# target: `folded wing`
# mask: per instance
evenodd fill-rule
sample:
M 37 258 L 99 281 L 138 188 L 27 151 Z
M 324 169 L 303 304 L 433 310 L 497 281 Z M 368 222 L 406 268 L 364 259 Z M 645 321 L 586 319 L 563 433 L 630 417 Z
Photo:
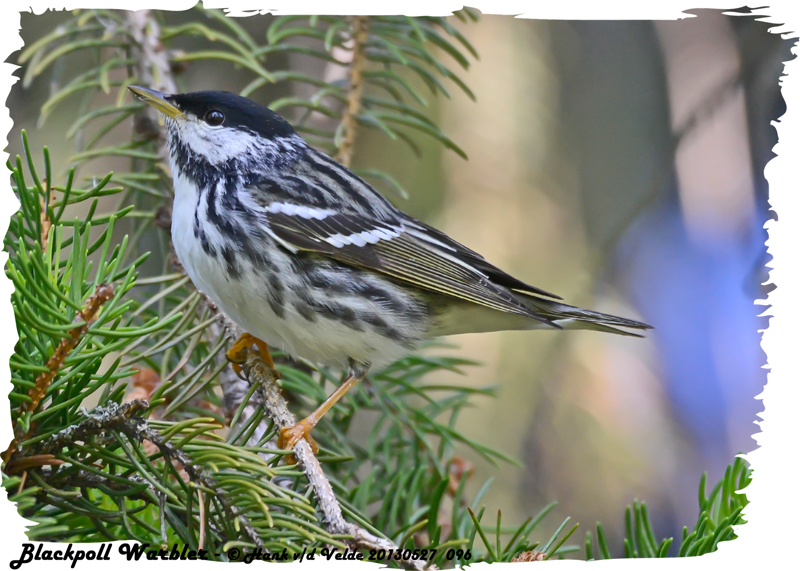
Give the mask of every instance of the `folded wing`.
M 289 250 L 314 252 L 353 266 L 371 270 L 423 289 L 485 306 L 500 311 L 522 315 L 559 328 L 551 319 L 520 302 L 508 288 L 541 295 L 551 295 L 519 281 L 491 265 L 478 254 L 462 246 L 445 235 L 413 219 L 399 216 L 393 219 L 377 220 L 360 214 L 338 212 L 283 203 L 273 203 L 265 207 L 270 233 Z

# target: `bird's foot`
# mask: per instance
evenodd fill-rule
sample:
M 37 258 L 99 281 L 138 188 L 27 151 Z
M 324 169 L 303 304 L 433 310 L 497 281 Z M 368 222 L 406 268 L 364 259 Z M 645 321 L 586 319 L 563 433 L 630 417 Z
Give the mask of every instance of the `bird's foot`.
M 314 454 L 319 453 L 319 447 L 313 438 L 310 433 L 316 423 L 309 422 L 308 419 L 303 419 L 295 425 L 281 428 L 279 434 L 277 444 L 279 448 L 286 450 L 292 450 L 301 439 L 305 439 L 311 447 Z M 287 456 L 287 463 L 292 464 L 296 464 L 296 458 L 293 453 L 292 455 Z
M 274 362 L 269 352 L 267 344 L 260 339 L 248 333 L 243 333 L 236 341 L 233 346 L 226 353 L 226 357 L 232 364 L 233 368 L 238 375 L 242 373 L 241 364 L 245 359 L 245 350 L 254 344 L 257 346 L 260 356 L 270 368 L 274 370 Z

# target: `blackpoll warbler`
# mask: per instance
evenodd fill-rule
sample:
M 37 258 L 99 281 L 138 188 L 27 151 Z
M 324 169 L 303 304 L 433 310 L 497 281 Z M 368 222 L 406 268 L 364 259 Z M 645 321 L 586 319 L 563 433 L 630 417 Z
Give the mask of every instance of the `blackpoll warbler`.
M 300 358 L 348 369 L 348 378 L 316 411 L 294 426 L 281 430 L 279 445 L 290 450 L 304 436 L 313 445 L 309 432 L 327 410 L 374 366 L 382 366 L 401 357 L 427 338 L 462 333 L 528 329 L 590 329 L 632 335 L 615 327 L 649 329 L 647 324 L 563 304 L 557 296 L 517 280 L 441 232 L 401 212 L 350 170 L 305 143 L 283 117 L 251 100 L 227 92 L 207 91 L 170 95 L 134 85 L 130 90 L 165 116 L 175 195 L 171 231 L 176 253 L 194 284 L 250 335 L 243 336 L 229 354 L 255 342 L 272 365 L 265 342 Z

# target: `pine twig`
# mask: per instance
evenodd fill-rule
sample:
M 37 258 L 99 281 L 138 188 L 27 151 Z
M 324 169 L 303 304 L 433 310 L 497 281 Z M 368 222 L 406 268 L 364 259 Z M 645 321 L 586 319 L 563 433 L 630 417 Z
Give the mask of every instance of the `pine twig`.
M 347 105 L 341 120 L 341 127 L 343 131 L 343 137 L 336 156 L 336 161 L 350 168 L 356 135 L 357 116 L 361 109 L 361 99 L 364 81 L 363 73 L 366 62 L 365 47 L 368 39 L 369 21 L 369 16 L 355 16 L 352 25 L 353 35 L 352 59 L 349 69 L 349 86 L 347 94 Z
M 87 418 L 79 424 L 64 429 L 43 443 L 37 452 L 42 453 L 51 453 L 72 443 L 107 430 L 116 430 L 140 442 L 147 440 L 153 443 L 159 450 L 166 461 L 177 461 L 193 482 L 211 490 L 216 490 L 216 497 L 230 518 L 238 519 L 249 540 L 258 547 L 263 548 L 263 541 L 246 517 L 240 514 L 238 508 L 230 503 L 223 493 L 210 477 L 205 476 L 194 464 L 188 455 L 165 440 L 156 430 L 149 426 L 147 420 L 138 415 L 149 407 L 149 403 L 141 398 L 121 405 L 112 402 L 107 406 L 97 408 L 87 414 Z
M 264 544 L 258 533 L 246 517 L 242 515 L 237 507 L 229 502 L 227 498 L 211 478 L 204 475 L 193 463 L 190 457 L 183 451 L 174 447 L 171 443 L 166 441 L 156 430 L 150 427 L 145 419 L 141 417 L 135 417 L 117 426 L 119 430 L 127 435 L 140 441 L 147 440 L 153 443 L 159 450 L 166 460 L 178 462 L 188 475 L 191 481 L 208 489 L 216 491 L 215 495 L 224 509 L 232 519 L 237 519 L 249 540 L 258 548 L 263 548 Z
M 32 411 L 36 409 L 64 362 L 71 352 L 88 331 L 102 306 L 114 296 L 113 286 L 109 284 L 102 284 L 97 287 L 95 292 L 89 299 L 84 309 L 75 316 L 74 323 L 81 323 L 70 331 L 68 336 L 61 341 L 46 363 L 48 371 L 40 374 L 35 381 L 35 386 L 30 389 L 28 395 L 30 402 L 21 404 L 21 412 Z M 37 426 L 33 422 L 24 436 L 17 434 L 3 454 L 3 459 L 7 464 L 17 451 L 18 444 L 31 436 Z M 19 423 L 15 427 L 15 432 L 19 431 Z

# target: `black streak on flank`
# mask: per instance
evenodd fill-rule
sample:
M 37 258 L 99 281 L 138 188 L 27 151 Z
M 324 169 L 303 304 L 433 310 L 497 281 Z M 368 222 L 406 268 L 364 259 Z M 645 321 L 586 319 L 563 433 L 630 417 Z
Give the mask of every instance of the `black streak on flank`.
M 305 275 L 308 281 L 308 286 L 323 295 L 338 294 L 348 296 L 365 297 L 376 304 L 384 311 L 412 320 L 423 319 L 426 314 L 422 304 L 417 301 L 413 296 L 404 295 L 404 289 L 400 285 L 395 288 L 386 287 L 375 282 L 369 272 L 340 263 L 334 260 L 328 260 L 322 261 L 314 257 L 297 257 L 291 260 L 293 271 L 298 274 Z
M 233 223 L 233 216 L 226 212 L 218 212 L 216 202 L 217 195 L 215 186 L 208 188 L 206 199 L 206 215 L 210 223 L 214 224 L 224 237 L 233 241 L 238 244 L 241 244 L 248 238 L 239 226 Z M 226 190 L 225 194 L 233 194 Z M 238 202 L 238 200 L 235 196 L 232 198 Z M 223 200 L 228 197 L 223 196 Z
M 337 319 L 350 328 L 359 331 L 363 331 L 363 328 L 357 317 L 356 312 L 350 307 L 336 303 L 327 303 L 319 305 L 323 310 L 323 317 L 330 319 L 334 318 Z
M 238 281 L 241 277 L 241 270 L 237 258 L 237 252 L 232 248 L 226 246 L 222 248 L 221 252 L 226 264 L 227 272 L 233 280 Z
M 275 315 L 280 318 L 285 318 L 284 295 L 284 286 L 277 274 L 273 273 L 268 276 L 269 288 L 270 288 L 267 300 L 269 305 Z
M 413 347 L 413 343 L 409 337 L 401 334 L 398 330 L 389 326 L 384 319 L 372 312 L 363 312 L 359 315 L 362 320 L 370 325 L 381 335 L 399 343 L 409 348 Z
M 293 306 L 299 315 L 309 322 L 314 323 L 317 319 L 317 315 L 311 306 L 301 301 L 293 302 Z
M 199 240 L 202 248 L 205 253 L 211 257 L 217 259 L 217 251 L 210 243 L 206 233 L 202 228 L 199 219 L 198 211 L 195 210 L 194 222 L 193 227 L 193 231 L 195 238 Z
M 353 309 L 349 307 L 328 299 L 322 300 L 315 299 L 311 294 L 307 287 L 307 283 L 300 283 L 289 286 L 300 301 L 300 303 L 305 305 L 320 317 L 331 320 L 337 320 L 354 330 L 363 331 L 363 328 L 357 317 L 356 313 Z M 307 320 L 309 318 L 304 315 L 305 309 L 301 312 L 297 303 L 294 305 Z

